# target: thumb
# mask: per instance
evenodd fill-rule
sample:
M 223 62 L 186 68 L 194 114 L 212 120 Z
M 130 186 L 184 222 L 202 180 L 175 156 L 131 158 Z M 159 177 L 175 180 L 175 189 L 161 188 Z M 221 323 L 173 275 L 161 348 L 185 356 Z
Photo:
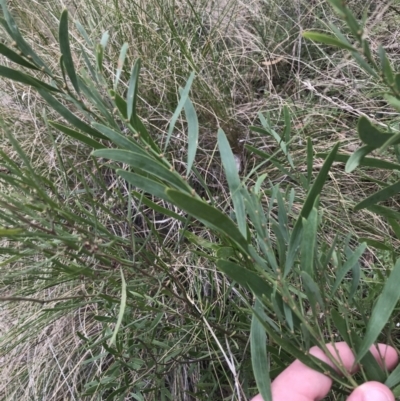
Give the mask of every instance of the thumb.
M 363 384 L 356 388 L 347 400 L 348 401 L 395 401 L 395 397 L 389 388 L 383 384 L 378 382 L 368 382 Z

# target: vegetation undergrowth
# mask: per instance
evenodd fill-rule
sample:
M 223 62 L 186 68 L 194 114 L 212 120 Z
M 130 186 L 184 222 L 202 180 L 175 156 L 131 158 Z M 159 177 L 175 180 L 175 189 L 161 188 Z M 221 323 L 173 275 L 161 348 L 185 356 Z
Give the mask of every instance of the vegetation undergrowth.
M 334 399 L 340 399 L 364 379 L 380 380 L 398 392 L 398 370 L 389 375 L 380 368 L 367 350 L 378 339 L 397 347 L 400 216 L 398 209 L 400 158 L 399 144 L 400 74 L 393 70 L 397 56 L 385 30 L 399 18 L 397 7 L 360 1 L 294 2 L 188 1 L 151 0 L 66 2 L 46 1 L 27 9 L 22 1 L 1 1 L 2 42 L 0 49 L 2 144 L 0 167 L 1 305 L 0 345 L 2 362 L 0 392 L 2 399 L 182 400 L 247 399 L 258 391 L 269 401 L 269 382 L 296 357 L 334 378 Z M 358 376 L 340 375 L 306 353 L 311 346 L 339 340 L 350 343 L 363 367 Z

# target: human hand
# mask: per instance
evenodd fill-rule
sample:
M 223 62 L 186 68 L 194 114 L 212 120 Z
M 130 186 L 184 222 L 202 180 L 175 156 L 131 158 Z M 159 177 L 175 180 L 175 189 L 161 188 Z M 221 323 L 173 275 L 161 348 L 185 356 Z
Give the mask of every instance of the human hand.
M 298 360 L 296 360 L 287 368 L 272 382 L 271 387 L 272 397 L 273 401 L 320 401 L 327 395 L 332 385 L 332 379 L 308 367 Z M 381 383 L 377 382 L 367 382 L 356 388 L 346 401 L 394 401 L 395 399 L 393 394 L 388 387 Z M 337 342 L 334 349 L 333 344 L 327 344 L 327 347 L 331 354 L 336 360 L 340 360 L 347 371 L 354 373 L 358 370 L 357 366 L 353 367 L 355 359 L 354 355 L 349 346 L 344 342 Z M 373 355 L 381 366 L 384 364 L 386 369 L 391 370 L 398 364 L 398 356 L 395 349 L 384 344 L 379 344 L 377 347 L 373 346 L 370 350 Z M 333 364 L 322 350 L 317 347 L 310 348 L 310 353 L 336 369 Z M 259 393 L 250 401 L 264 401 Z

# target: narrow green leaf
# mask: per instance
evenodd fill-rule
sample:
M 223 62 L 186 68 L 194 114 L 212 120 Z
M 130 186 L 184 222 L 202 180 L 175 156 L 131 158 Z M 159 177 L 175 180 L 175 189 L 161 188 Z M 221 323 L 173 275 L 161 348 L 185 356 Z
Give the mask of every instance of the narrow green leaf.
M 192 72 L 189 78 L 186 83 L 185 87 L 182 92 L 181 96 L 175 111 L 172 117 L 170 122 L 166 140 L 165 143 L 164 152 L 165 152 L 167 148 L 173 131 L 177 120 L 184 106 L 189 95 L 189 92 L 193 81 L 195 76 L 195 72 Z
M 283 304 L 283 308 L 285 317 L 285 320 L 289 328 L 292 333 L 294 332 L 294 326 L 293 315 L 292 311 L 285 301 Z
M 13 39 L 17 44 L 18 49 L 27 57 L 31 58 L 33 62 L 40 67 L 44 68 L 45 71 L 50 75 L 52 75 L 48 67 L 43 61 L 33 50 L 27 42 L 25 41 L 20 32 L 15 21 L 9 12 L 7 5 L 7 0 L 0 0 L 0 4 L 2 8 L 4 17 L 7 24 L 7 31 Z
M 350 330 L 345 320 L 340 315 L 336 310 L 332 310 L 331 313 L 332 319 L 341 336 L 351 349 L 358 349 L 361 343 L 361 338 L 354 332 Z M 372 380 L 382 382 L 386 379 L 386 375 L 380 366 L 378 362 L 374 357 L 370 351 L 368 351 L 361 361 L 362 368 L 365 372 L 368 380 Z
M 267 161 L 271 160 L 273 157 L 273 156 L 252 146 L 250 145 L 245 145 L 246 150 L 248 150 L 253 153 L 259 156 Z
M 340 145 L 341 144 L 337 143 L 332 150 L 329 155 L 326 159 L 316 179 L 307 196 L 300 214 L 301 217 L 307 218 L 313 207 L 316 199 L 321 193 L 326 180 L 328 177 L 330 169 L 335 159 L 336 154 Z
M 288 255 L 286 261 L 284 273 L 285 278 L 293 266 L 295 256 L 301 240 L 300 235 L 302 231 L 302 218 L 307 219 L 315 203 L 321 192 L 329 173 L 331 167 L 335 159 L 340 144 L 337 143 L 327 157 L 310 190 L 303 205 L 302 209 L 293 229 L 289 242 Z
M 352 269 L 355 264 L 357 264 L 360 258 L 365 251 L 367 247 L 367 243 L 362 243 L 348 258 L 345 264 L 341 267 L 339 271 L 337 272 L 335 281 L 331 291 L 332 296 L 334 296 L 346 274 Z
M 4 55 L 6 57 L 10 60 L 24 67 L 31 68 L 29 69 L 39 70 L 39 68 L 34 65 L 26 60 L 26 59 L 22 57 L 11 49 L 4 45 L 4 44 L 0 43 L 0 54 Z
M 136 111 L 137 99 L 139 80 L 139 76 L 141 65 L 141 60 L 137 59 L 132 68 L 129 84 L 126 101 L 127 105 L 127 120 L 131 120 L 132 116 L 136 119 Z
M 392 271 L 385 284 L 381 294 L 378 299 L 378 300 L 373 309 L 367 325 L 366 332 L 356 356 L 356 363 L 359 363 L 360 361 L 368 351 L 371 346 L 376 342 L 384 327 L 390 319 L 392 312 L 400 297 L 400 259 L 398 259 Z
M 303 219 L 303 234 L 302 238 L 301 259 L 301 270 L 305 271 L 312 279 L 314 276 L 314 260 L 316 240 L 318 220 L 318 213 L 317 209 L 313 208 L 309 215 L 308 219 Z
M 234 158 L 229 142 L 223 130 L 219 128 L 218 133 L 218 146 L 222 162 L 230 191 L 232 200 L 239 229 L 243 237 L 247 238 L 247 231 L 246 216 L 242 191 L 243 190 Z
M 313 164 L 313 159 L 314 155 L 313 154 L 313 148 L 312 141 L 310 137 L 308 137 L 307 140 L 307 181 L 308 187 L 310 187 L 312 178 Z
M 196 155 L 198 144 L 199 130 L 199 126 L 197 114 L 192 102 L 189 97 L 188 97 L 184 105 L 184 109 L 188 126 L 188 147 L 187 166 L 187 170 L 186 177 L 188 177 L 192 169 L 193 163 Z M 181 97 L 183 93 L 180 91 Z
M 79 44 L 80 49 L 84 59 L 87 69 L 88 70 L 90 75 L 93 80 L 94 83 L 98 84 L 99 80 L 98 79 L 97 74 L 91 62 L 87 53 L 81 44 Z
M 344 14 L 345 12 L 345 16 L 344 18 L 346 22 L 346 24 L 350 29 L 352 33 L 357 39 L 360 43 L 361 39 L 362 31 L 355 17 L 346 5 L 343 9 Z
M 96 117 L 98 116 L 98 120 L 102 121 L 106 120 L 110 126 L 114 128 L 119 130 L 119 127 L 115 118 L 110 112 L 110 104 L 105 102 L 105 100 L 94 85 L 95 81 L 88 77 L 86 72 L 82 68 L 81 73 L 83 75 L 83 79 L 78 76 L 79 85 L 80 89 L 86 97 L 88 101 L 90 101 L 94 108 L 99 111 Z
M 360 237 L 359 240 L 360 242 L 364 242 L 370 247 L 386 251 L 390 251 L 394 250 L 392 248 L 381 241 L 379 241 L 372 239 L 364 237 Z
M 87 44 L 90 48 L 92 48 L 94 47 L 93 43 L 89 37 L 85 29 L 82 25 L 77 19 L 75 22 L 76 27 L 81 35 L 85 40 Z
M 260 121 L 264 128 L 250 126 L 250 130 L 265 135 L 272 136 L 276 141 L 279 146 L 287 158 L 292 168 L 294 168 L 294 166 L 289 153 L 288 150 L 288 145 L 275 130 L 274 131 L 268 122 L 262 114 L 263 113 L 258 113 L 258 114 Z M 289 121 L 290 121 L 290 115 L 289 117 Z M 290 127 L 290 123 L 289 122 L 289 127 Z
M 314 315 L 316 315 L 318 311 L 316 307 L 317 302 L 319 304 L 322 310 L 324 310 L 324 303 L 318 286 L 314 281 L 309 274 L 302 270 L 301 275 L 301 276 L 307 297 L 310 302 L 311 307 L 313 311 Z
M 358 122 L 357 130 L 360 138 L 365 144 L 370 146 L 376 149 L 379 148 L 385 144 L 385 142 L 393 136 L 394 134 L 384 133 L 375 128 L 366 117 L 361 117 Z M 400 143 L 400 141 L 396 143 Z
M 400 99 L 397 98 L 391 95 L 385 94 L 384 97 L 387 102 L 394 108 L 398 111 L 400 112 Z M 400 89 L 399 87 L 399 91 L 400 93 Z M 400 77 L 400 74 L 398 74 L 399 75 Z
M 362 162 L 365 156 L 375 150 L 375 148 L 371 146 L 367 145 L 356 150 L 348 159 L 345 167 L 345 171 L 346 173 L 350 173 L 356 169 Z
M 190 188 L 184 180 L 176 173 L 169 170 L 166 166 L 147 156 L 141 153 L 135 153 L 130 151 L 117 149 L 101 149 L 93 152 L 92 154 L 96 157 L 101 157 L 127 164 L 135 168 L 140 170 L 145 174 L 150 174 L 159 179 L 164 180 L 177 188 L 190 193 Z
M 377 73 L 364 59 L 358 52 L 353 52 L 352 55 L 353 57 L 362 69 L 368 74 L 373 77 L 377 79 L 379 79 L 379 75 Z
M 383 154 L 389 146 L 399 144 L 400 142 L 400 133 L 396 133 L 383 144 L 379 150 L 379 154 Z
M 273 294 L 273 289 L 269 283 L 264 280 L 257 274 L 237 264 L 230 261 L 226 260 L 219 259 L 216 263 L 217 267 L 230 278 L 245 288 L 251 290 L 257 298 L 261 301 L 265 299 L 269 300 Z M 275 294 L 278 303 L 283 302 L 279 294 Z
M 370 206 L 375 204 L 386 200 L 396 195 L 400 192 L 400 181 L 396 182 L 396 183 L 386 187 L 370 196 L 361 202 L 357 204 L 354 208 L 355 211 L 370 207 Z
M 339 332 L 339 333 L 345 342 L 351 347 L 352 347 L 351 339 L 349 333 L 349 329 L 345 319 L 341 316 L 337 310 L 333 309 L 330 311 L 330 315 L 334 324 L 334 326 Z
M 64 57 L 62 54 L 59 59 L 59 64 L 63 81 L 64 82 L 66 87 L 67 87 L 67 75 L 64 62 Z
M 287 145 L 288 147 L 290 142 L 291 128 L 291 121 L 289 109 L 285 104 L 284 109 L 284 116 L 285 126 L 283 134 L 283 137 Z
M 13 80 L 20 83 L 32 86 L 37 89 L 45 89 L 48 91 L 52 91 L 59 92 L 58 89 L 39 80 L 31 76 L 20 71 L 3 66 L 0 66 L 0 76 Z
M 60 50 L 63 57 L 63 62 L 66 69 L 68 75 L 75 90 L 79 95 L 80 91 L 73 61 L 71 53 L 69 40 L 68 19 L 68 13 L 67 9 L 64 9 L 61 15 L 59 27 L 59 34 Z
M 40 88 L 38 91 L 43 98 L 50 106 L 70 123 L 77 128 L 82 131 L 95 138 L 100 139 L 107 139 L 106 137 L 96 130 L 81 120 L 75 115 L 67 108 L 61 103 L 46 91 Z
M 122 284 L 121 289 L 121 299 L 119 312 L 116 324 L 111 338 L 109 341 L 108 346 L 114 346 L 116 341 L 117 336 L 122 323 L 123 318 L 125 313 L 126 306 L 127 294 L 126 287 L 127 287 L 122 268 L 121 269 L 120 271 L 121 275 L 121 280 Z
M 250 333 L 250 340 L 251 356 L 253 372 L 256 381 L 257 387 L 264 401 L 272 401 L 271 384 L 269 373 L 269 359 L 267 355 L 267 336 L 264 328 L 262 324 L 260 324 L 258 316 L 265 319 L 265 315 L 262 304 L 259 300 L 256 300 L 254 308 L 257 311 L 257 315 L 253 314 Z
M 373 205 L 368 207 L 368 210 L 381 215 L 387 218 L 391 218 L 393 219 L 400 220 L 400 212 L 395 211 L 390 208 L 383 206 L 377 205 Z
M 10 228 L 0 227 L 0 237 L 12 237 L 16 235 L 20 234 L 25 231 L 24 230 L 19 228 Z
M 181 221 L 182 222 L 186 222 L 187 218 L 176 213 L 168 209 L 163 207 L 156 203 L 151 201 L 145 196 L 135 191 L 132 191 L 132 194 L 144 204 L 149 207 L 156 212 L 173 218 L 175 220 Z M 164 194 L 165 192 L 165 187 L 164 189 Z M 117 171 L 121 171 L 123 170 L 119 170 Z
M 391 373 L 386 380 L 384 384 L 391 389 L 392 389 L 397 386 L 400 382 L 400 364 L 397 365 L 397 366 Z
M 337 26 L 329 22 L 328 25 L 334 34 L 338 39 L 344 43 L 345 43 L 349 46 L 351 46 L 351 44 L 345 35 L 343 35 Z
M 321 43 L 338 47 L 342 49 L 349 50 L 353 52 L 357 50 L 354 47 L 350 46 L 346 43 L 343 42 L 335 37 L 334 36 L 320 33 L 311 31 L 306 31 L 302 33 L 303 37 L 310 40 Z
M 131 131 L 140 135 L 140 140 L 144 142 L 148 145 L 158 154 L 162 153 L 161 152 L 158 146 L 154 141 L 143 124 L 138 116 L 133 114 L 130 120 L 127 120 L 127 104 L 125 100 L 117 93 L 110 91 L 111 96 L 114 98 L 117 107 L 122 117 L 126 122 Z
M 389 218 L 388 221 L 392 228 L 398 240 L 399 239 L 400 241 L 400 225 L 395 219 Z
M 366 157 L 359 161 L 359 165 L 361 166 L 378 168 L 390 170 L 399 170 L 400 172 L 400 164 L 398 164 L 378 159 Z M 344 163 L 348 163 L 347 162 L 351 156 L 350 156 L 343 154 L 337 154 L 335 158 L 335 162 L 336 161 Z M 325 159 L 328 155 L 327 153 L 318 153 L 315 157 L 320 157 Z
M 132 141 L 123 135 L 115 131 L 104 125 L 97 123 L 93 122 L 92 125 L 93 127 L 104 135 L 116 145 L 123 150 L 129 150 L 138 153 L 145 154 L 144 150 L 136 143 Z
M 175 190 L 167 190 L 167 195 L 170 199 L 171 202 L 181 208 L 200 221 L 206 226 L 219 232 L 225 235 L 236 242 L 241 247 L 243 251 L 247 252 L 248 248 L 248 245 L 246 240 L 240 232 L 232 220 L 228 218 L 225 214 L 201 200 Z
M 116 91 L 120 78 L 122 72 L 126 57 L 127 51 L 129 46 L 128 43 L 125 42 L 122 46 L 118 60 L 117 65 L 114 84 L 114 91 Z
M 49 121 L 49 124 L 67 135 L 89 146 L 94 149 L 101 149 L 105 147 L 105 146 L 98 142 L 85 135 L 82 134 L 77 131 L 70 128 L 64 125 L 51 121 Z
M 146 177 L 130 172 L 124 170 L 120 170 L 118 168 L 115 172 L 129 183 L 145 192 L 150 194 L 158 198 L 167 201 L 171 201 L 166 195 L 165 191 L 167 187 L 160 183 Z
M 381 69 L 386 80 L 386 82 L 390 87 L 394 82 L 394 74 L 390 64 L 390 62 L 382 45 L 378 45 L 378 52 L 381 64 Z
M 103 72 L 103 64 L 104 52 L 108 42 L 110 36 L 109 35 L 108 31 L 105 31 L 102 36 L 100 43 L 96 47 L 96 58 L 98 71 L 101 73 Z

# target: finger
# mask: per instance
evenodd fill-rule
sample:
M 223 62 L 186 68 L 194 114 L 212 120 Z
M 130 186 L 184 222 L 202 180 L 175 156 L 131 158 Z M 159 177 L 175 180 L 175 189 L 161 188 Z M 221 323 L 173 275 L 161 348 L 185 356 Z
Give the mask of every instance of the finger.
M 395 397 L 388 387 L 381 383 L 377 382 L 367 382 L 356 388 L 347 400 L 348 401 L 395 401 Z
M 315 401 L 323 399 L 329 391 L 333 381 L 328 377 L 308 367 L 299 361 L 297 359 L 273 381 L 271 388 L 273 401 L 285 401 L 289 399 L 293 401 Z M 355 358 L 349 346 L 343 342 L 332 344 L 326 346 L 334 358 L 342 363 L 346 370 L 354 372 L 357 370 L 353 367 Z M 374 345 L 371 349 L 371 351 L 375 358 L 379 361 L 382 366 L 384 359 L 384 364 L 387 369 L 392 369 L 396 366 L 398 359 L 395 349 L 383 344 L 379 344 L 377 349 Z M 319 347 L 314 347 L 309 350 L 311 354 L 334 367 L 334 365 L 323 351 Z M 258 395 L 251 401 L 262 401 L 262 397 Z
M 327 344 L 326 346 L 335 360 L 341 363 L 348 372 L 354 373 L 359 370 L 359 366 L 354 366 L 355 357 L 349 346 L 344 342 L 337 342 L 339 343 Z M 389 370 L 393 369 L 398 363 L 398 356 L 395 349 L 385 344 L 377 344 L 379 345 L 370 347 L 370 351 L 381 366 Z M 339 372 L 332 361 L 328 357 L 323 350 L 318 347 L 313 347 L 309 350 L 311 354 L 328 364 Z

